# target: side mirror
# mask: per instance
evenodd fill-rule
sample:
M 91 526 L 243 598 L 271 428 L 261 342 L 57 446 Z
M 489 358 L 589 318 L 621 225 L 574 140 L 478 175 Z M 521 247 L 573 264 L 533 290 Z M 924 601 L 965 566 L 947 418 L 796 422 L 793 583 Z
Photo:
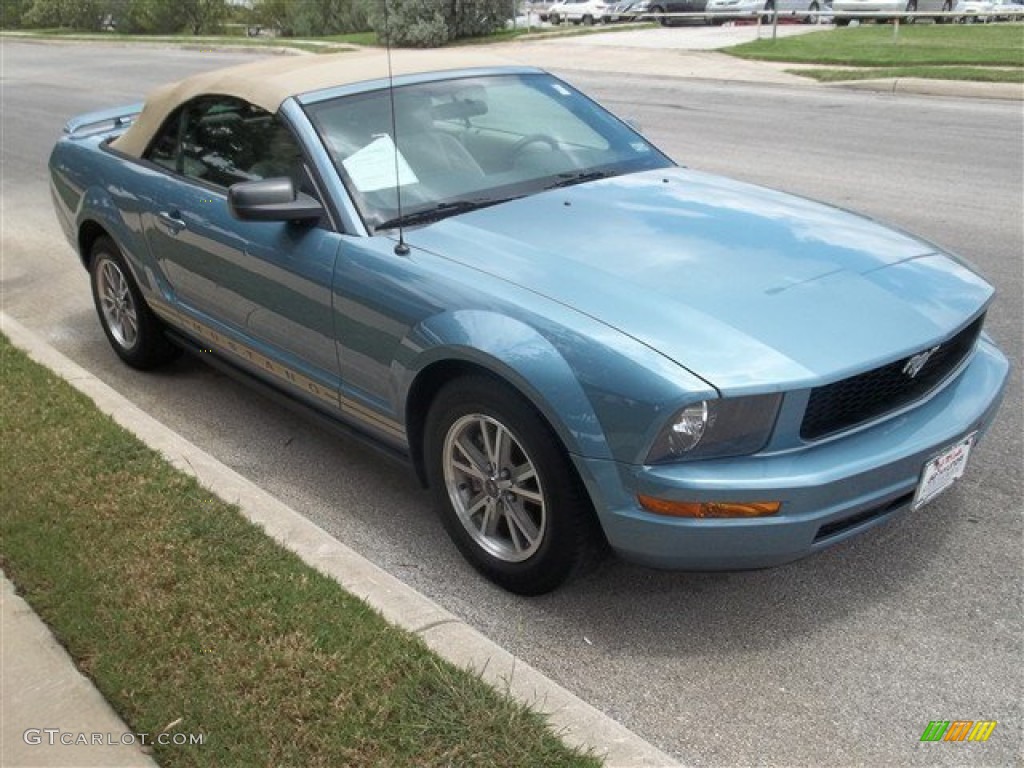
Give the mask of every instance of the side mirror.
M 295 190 L 292 180 L 287 177 L 279 177 L 233 184 L 228 191 L 228 208 L 234 217 L 241 220 L 256 221 L 303 221 L 318 220 L 324 213 L 323 207 L 316 199 Z

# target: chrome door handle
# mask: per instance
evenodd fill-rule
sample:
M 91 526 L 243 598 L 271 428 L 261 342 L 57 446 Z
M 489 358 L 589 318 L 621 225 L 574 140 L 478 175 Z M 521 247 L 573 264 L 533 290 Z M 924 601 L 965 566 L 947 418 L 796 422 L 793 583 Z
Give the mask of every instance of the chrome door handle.
M 186 222 L 182 219 L 179 211 L 175 210 L 170 212 L 162 211 L 157 214 L 157 219 L 171 235 L 177 235 L 180 231 L 186 227 Z

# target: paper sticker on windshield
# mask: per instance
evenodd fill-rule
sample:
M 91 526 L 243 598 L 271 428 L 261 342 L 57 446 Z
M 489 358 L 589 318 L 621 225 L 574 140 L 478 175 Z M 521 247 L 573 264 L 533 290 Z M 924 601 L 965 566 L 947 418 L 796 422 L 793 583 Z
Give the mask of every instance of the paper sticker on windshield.
M 388 134 L 384 134 L 377 137 L 371 142 L 343 160 L 342 164 L 356 188 L 362 192 L 371 192 L 396 187 L 396 166 L 399 185 L 404 186 L 417 183 L 418 179 L 413 171 Z

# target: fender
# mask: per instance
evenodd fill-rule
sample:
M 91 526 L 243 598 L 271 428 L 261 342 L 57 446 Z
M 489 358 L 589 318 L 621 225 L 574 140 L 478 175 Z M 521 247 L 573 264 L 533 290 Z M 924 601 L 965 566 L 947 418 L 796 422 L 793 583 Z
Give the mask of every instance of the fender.
M 153 271 L 150 267 L 150 252 L 142 231 L 138 214 L 123 211 L 105 189 L 95 185 L 88 188 L 82 198 L 75 216 L 77 237 L 76 247 L 79 251 L 82 262 L 87 268 L 89 255 L 82 234 L 85 227 L 98 226 L 115 242 L 125 258 L 140 289 L 147 298 L 159 292 Z
M 157 291 L 148 246 L 144 238 L 139 213 L 143 205 L 138 196 L 126 191 L 133 186 L 122 177 L 136 173 L 136 169 L 124 166 L 121 159 L 104 151 L 100 146 L 103 137 L 99 134 L 82 137 L 65 137 L 58 142 L 50 158 L 51 189 L 60 222 L 66 237 L 78 253 L 83 266 L 88 269 L 89 247 L 101 230 L 113 239 L 121 250 L 138 284 L 146 296 Z
M 420 415 L 410 410 L 423 405 L 415 391 L 422 376 L 438 364 L 456 362 L 477 366 L 507 381 L 525 396 L 551 425 L 570 455 L 632 463 L 642 461 L 650 442 L 666 420 L 682 403 L 717 396 L 712 388 L 660 354 L 595 321 L 573 313 L 576 328 L 570 331 L 567 321 L 560 324 L 557 335 L 492 310 L 462 309 L 435 315 L 413 328 L 400 347 L 404 351 L 392 365 L 391 376 L 397 387 L 397 402 L 407 402 L 406 422 L 412 439 Z
M 487 370 L 508 382 L 533 404 L 555 431 L 569 452 L 601 458 L 610 458 L 609 445 L 593 407 L 572 368 L 551 342 L 527 324 L 495 312 L 469 309 L 447 312 L 431 317 L 412 330 L 403 342 L 402 349 L 422 350 L 406 365 L 398 358 L 392 365 L 392 374 L 399 387 L 399 402 L 406 402 L 415 380 L 421 373 L 437 363 L 459 361 Z

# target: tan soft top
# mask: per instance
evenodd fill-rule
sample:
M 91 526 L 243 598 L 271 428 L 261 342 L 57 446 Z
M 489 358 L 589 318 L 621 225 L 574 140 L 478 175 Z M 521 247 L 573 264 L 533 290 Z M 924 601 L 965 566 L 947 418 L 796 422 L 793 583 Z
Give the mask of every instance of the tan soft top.
M 142 155 L 156 131 L 179 105 L 203 94 L 213 94 L 235 96 L 274 113 L 288 97 L 326 88 L 385 78 L 388 74 L 388 59 L 383 50 L 347 53 L 288 57 L 275 56 L 250 63 L 204 73 L 158 88 L 150 93 L 139 117 L 126 132 L 111 145 L 120 151 L 138 157 Z M 441 49 L 437 50 L 401 50 L 392 52 L 391 65 L 394 76 L 426 72 L 481 67 L 508 66 L 510 62 L 474 51 Z

